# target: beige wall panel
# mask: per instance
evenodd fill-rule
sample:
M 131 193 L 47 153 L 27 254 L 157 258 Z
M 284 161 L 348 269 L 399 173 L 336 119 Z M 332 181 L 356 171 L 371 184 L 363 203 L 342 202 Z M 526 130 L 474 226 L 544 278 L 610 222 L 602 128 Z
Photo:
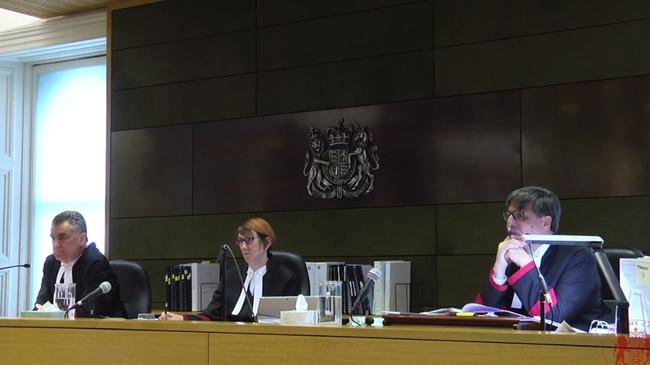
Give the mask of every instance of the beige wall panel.
M 207 363 L 207 334 L 195 333 L 156 332 L 136 331 L 92 330 L 85 331 L 68 329 L 63 337 L 61 329 L 39 328 L 12 328 L 2 327 L 0 331 L 0 350 L 3 362 L 17 364 L 58 364 L 155 365 L 178 365 L 203 365 Z M 49 344 L 57 344 L 52 348 L 46 350 Z M 172 347 L 175 351 L 166 351 Z M 26 362 L 27 353 L 30 360 Z
M 356 338 L 309 336 L 284 336 L 262 335 L 251 336 L 249 341 L 242 341 L 240 335 L 228 334 L 210 334 L 210 364 L 298 364 L 329 365 L 333 363 L 340 364 L 384 364 L 388 365 L 401 364 L 483 364 L 497 362 L 503 365 L 507 364 L 518 365 L 522 364 L 522 354 L 541 363 L 606 364 L 613 364 L 613 349 L 600 349 L 588 347 L 549 345 L 490 343 L 455 341 L 430 341 L 418 340 L 400 341 L 378 338 Z M 273 349 L 262 356 L 249 350 L 252 344 L 264 343 L 266 349 Z

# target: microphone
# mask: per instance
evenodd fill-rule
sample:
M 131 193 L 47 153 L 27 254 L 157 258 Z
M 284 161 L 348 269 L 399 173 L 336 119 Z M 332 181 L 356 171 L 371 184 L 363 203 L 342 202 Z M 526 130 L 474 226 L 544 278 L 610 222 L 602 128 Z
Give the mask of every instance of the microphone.
M 225 244 L 220 247 L 221 248 L 216 259 L 217 262 L 219 263 L 223 263 L 223 261 L 224 261 L 228 250 L 230 249 L 228 245 L 226 244 Z
M 112 287 L 109 281 L 103 281 L 99 286 L 99 287 L 94 290 L 81 299 L 68 309 L 69 310 L 83 306 L 87 302 L 93 300 L 98 297 L 111 291 Z
M 0 270 L 3 270 L 13 268 L 19 267 L 30 268 L 31 265 L 29 263 L 25 263 L 25 264 L 18 265 L 14 265 L 0 268 Z
M 381 278 L 381 271 L 375 268 L 371 268 L 367 275 L 367 281 L 361 292 L 357 297 L 350 311 L 351 316 L 354 311 L 362 302 L 369 294 L 370 288 L 374 287 L 375 282 Z
M 235 265 L 236 270 L 242 289 L 244 289 L 244 285 L 245 283 L 240 270 L 237 260 L 236 260 L 233 252 L 228 244 L 224 244 L 222 247 L 222 251 L 226 250 L 230 252 L 230 256 Z M 251 303 L 246 290 L 244 294 L 245 300 L 252 314 L 253 322 L 258 322 L 257 315 L 253 311 L 253 307 Z M 244 319 L 239 315 L 233 315 L 239 320 Z M 225 308 L 226 301 L 225 300 L 225 295 L 224 296 L 224 303 L 223 307 Z M 225 285 L 225 274 L 224 276 L 223 281 Z M 225 262 L 225 257 L 224 258 L 224 264 Z M 225 291 L 224 289 L 224 295 Z M 227 313 L 227 308 L 226 311 Z

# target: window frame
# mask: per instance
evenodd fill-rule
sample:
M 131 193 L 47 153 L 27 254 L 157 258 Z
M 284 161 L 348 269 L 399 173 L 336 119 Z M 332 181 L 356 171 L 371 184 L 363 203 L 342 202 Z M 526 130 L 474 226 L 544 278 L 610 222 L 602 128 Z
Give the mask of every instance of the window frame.
M 29 247 L 28 256 L 26 256 L 27 261 L 32 261 L 36 248 L 36 242 L 43 241 L 42 237 L 48 235 L 50 232 L 34 232 L 33 227 L 35 220 L 36 201 L 35 198 L 35 153 L 36 121 L 36 102 L 38 94 L 38 75 L 46 73 L 55 72 L 100 65 L 107 67 L 106 56 L 97 56 L 95 57 L 83 58 L 44 64 L 34 65 L 30 67 L 31 71 L 30 120 L 29 134 L 30 134 L 29 146 L 23 146 L 29 148 L 30 155 L 28 169 L 29 175 L 24 178 L 28 179 L 30 189 L 27 196 L 29 204 L 26 208 L 28 211 L 28 218 L 29 226 L 26 227 L 28 236 Z M 32 286 L 32 284 L 38 285 L 38 277 L 40 279 L 43 262 L 33 262 L 33 267 L 27 280 L 28 294 L 27 302 L 33 302 L 36 298 L 31 296 L 37 289 Z M 106 207 L 107 201 L 106 190 L 104 190 L 104 215 L 107 212 Z M 108 125 L 105 123 L 105 136 L 108 131 Z M 107 246 L 105 243 L 103 251 L 106 251 Z M 109 170 L 105 166 L 105 174 Z M 106 157 L 107 146 L 104 153 Z M 27 168 L 25 164 L 22 165 Z
M 14 208 L 20 211 L 15 213 L 20 217 L 19 232 L 11 244 L 18 253 L 20 263 L 27 262 L 32 256 L 31 236 L 33 196 L 32 191 L 32 169 L 33 113 L 32 109 L 33 67 L 44 64 L 107 55 L 107 30 L 108 18 L 105 8 L 99 10 L 55 18 L 22 27 L 0 32 L 0 61 L 14 63 L 22 69 L 21 74 L 23 81 L 16 85 L 15 95 L 19 100 L 20 109 L 17 113 L 20 145 L 17 149 L 21 159 L 20 186 L 13 194 L 19 195 L 20 204 Z M 18 270 L 18 297 L 7 311 L 8 316 L 17 316 L 21 310 L 30 310 L 33 305 L 30 296 L 32 275 L 41 276 L 42 263 L 31 262 L 31 268 Z M 107 137 L 106 213 L 108 217 L 109 161 L 110 140 L 109 125 L 107 121 Z M 108 218 L 105 227 L 106 237 L 106 251 L 108 251 Z M 110 110 L 107 102 L 107 120 L 109 120 Z M 16 291 L 10 291 L 5 295 L 15 295 Z M 107 85 L 107 97 L 110 89 Z

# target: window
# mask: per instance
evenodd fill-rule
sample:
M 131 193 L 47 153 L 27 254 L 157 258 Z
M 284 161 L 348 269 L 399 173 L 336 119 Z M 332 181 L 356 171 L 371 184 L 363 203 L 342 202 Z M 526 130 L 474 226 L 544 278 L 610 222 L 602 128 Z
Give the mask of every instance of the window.
M 31 302 L 34 302 L 40 286 L 42 265 L 47 255 L 52 253 L 51 241 L 49 237 L 51 221 L 54 216 L 63 210 L 76 210 L 83 214 L 87 222 L 89 242 L 95 242 L 99 250 L 104 253 L 106 160 L 106 72 L 105 57 L 35 66 L 33 70 L 33 142 L 32 184 L 33 204 L 31 235 L 32 239 Z
M 37 21 L 0 32 L 0 208 L 0 266 L 8 266 L 31 262 L 32 269 L 11 269 L 0 272 L 0 316 L 17 316 L 19 311 L 32 308 L 35 294 L 40 286 L 42 260 L 51 250 L 49 237 L 49 225 L 52 218 L 41 212 L 45 205 L 38 207 L 34 200 L 36 194 L 45 199 L 46 204 L 51 204 L 52 195 L 41 187 L 37 188 L 34 180 L 36 153 L 40 153 L 49 159 L 47 152 L 35 150 L 37 132 L 53 141 L 59 135 L 47 135 L 35 120 L 37 112 L 36 100 L 38 95 L 36 89 L 39 82 L 39 76 L 71 69 L 97 66 L 104 67 L 105 58 L 90 59 L 106 55 L 106 36 L 107 18 L 105 9 Z M 86 156 L 73 155 L 75 150 L 87 154 L 91 152 L 86 145 L 103 149 L 107 134 L 95 145 L 84 140 L 74 141 L 72 146 L 63 141 L 59 142 L 55 155 L 62 159 L 77 159 L 77 167 L 82 165 Z M 94 170 L 100 171 L 103 177 L 106 157 L 103 151 L 102 158 L 84 166 L 78 176 L 96 190 L 103 190 L 90 180 L 102 178 Z M 102 234 L 107 222 L 98 220 L 91 211 L 83 211 L 88 221 L 90 238 L 103 246 Z M 77 109 L 87 109 L 84 91 L 75 94 Z M 105 113 L 105 88 L 102 86 L 101 106 L 94 109 Z M 69 184 L 65 190 L 76 190 L 78 196 L 85 194 L 84 190 Z M 34 223 L 35 213 L 47 221 L 46 226 Z M 85 210 L 89 207 L 76 205 L 63 208 Z M 50 97 L 58 97 L 64 93 L 50 92 Z M 60 174 L 46 179 L 63 179 Z M 50 162 L 46 159 L 40 161 L 47 166 Z M 0 28 L 11 24 L 3 22 Z M 39 112 L 51 112 L 48 108 Z M 72 60 L 83 60 L 63 63 Z

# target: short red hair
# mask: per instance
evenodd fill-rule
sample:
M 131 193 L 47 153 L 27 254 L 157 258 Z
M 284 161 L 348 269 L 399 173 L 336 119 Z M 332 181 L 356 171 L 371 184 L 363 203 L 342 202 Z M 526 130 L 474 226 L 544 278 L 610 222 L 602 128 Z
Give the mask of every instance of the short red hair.
M 238 227 L 237 231 L 239 235 L 244 235 L 252 232 L 256 232 L 260 237 L 261 239 L 265 239 L 267 236 L 271 241 L 271 246 L 276 240 L 276 236 L 274 231 L 270 224 L 266 220 L 262 218 L 251 218 Z

